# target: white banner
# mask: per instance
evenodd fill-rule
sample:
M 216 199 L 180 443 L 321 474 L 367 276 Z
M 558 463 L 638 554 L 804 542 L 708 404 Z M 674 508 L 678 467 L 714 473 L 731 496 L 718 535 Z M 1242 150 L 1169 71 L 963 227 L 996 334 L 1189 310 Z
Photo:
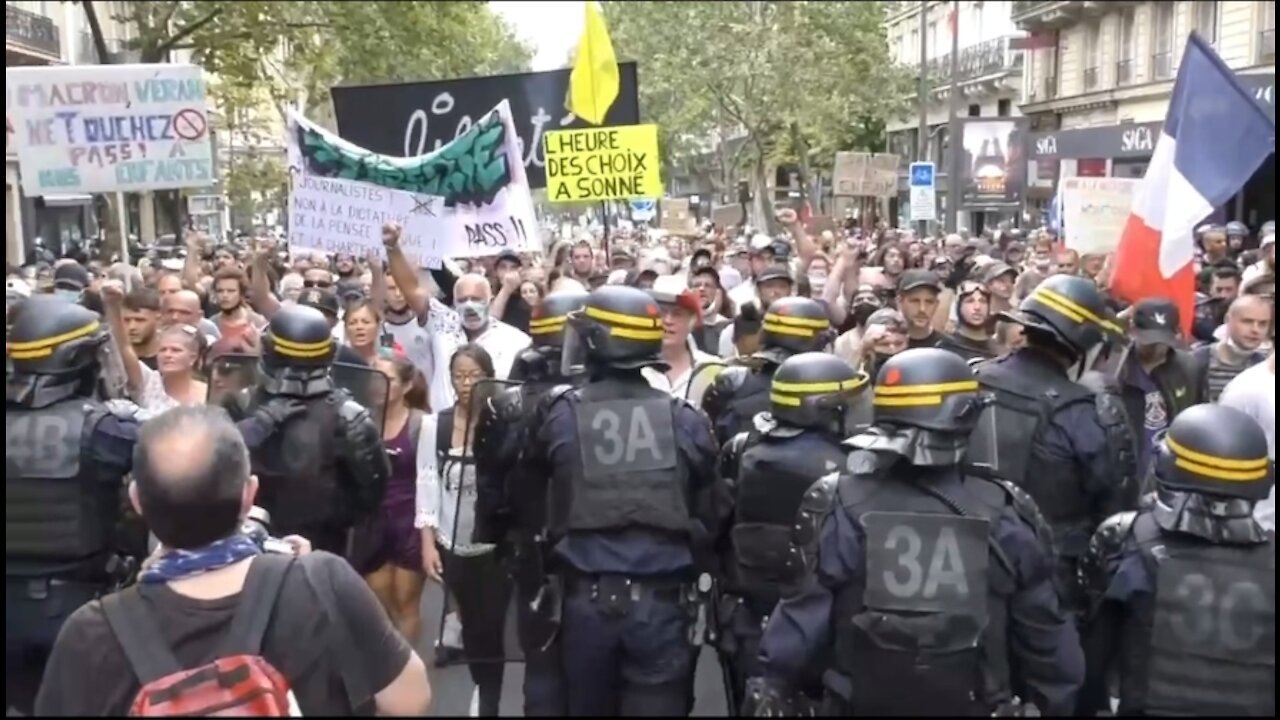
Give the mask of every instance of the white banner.
M 1107 254 L 1115 252 L 1132 209 L 1134 196 L 1140 180 L 1119 178 L 1072 177 L 1061 180 L 1063 240 L 1066 247 L 1081 254 Z
M 289 201 L 289 239 L 293 249 L 362 254 L 381 246 L 381 225 L 392 220 L 404 227 L 403 243 L 407 254 L 421 264 L 435 266 L 440 258 L 494 255 L 502 251 L 532 252 L 541 250 L 539 230 L 508 106 L 505 100 L 464 134 L 432 153 L 412 158 L 398 158 L 376 154 L 355 146 L 295 114 L 290 117 L 289 154 L 292 190 Z
M 28 196 L 139 191 L 209 186 L 215 181 L 203 71 L 194 65 L 149 64 L 145 65 L 85 65 L 6 68 L 6 94 L 7 114 L 19 160 L 23 190 Z

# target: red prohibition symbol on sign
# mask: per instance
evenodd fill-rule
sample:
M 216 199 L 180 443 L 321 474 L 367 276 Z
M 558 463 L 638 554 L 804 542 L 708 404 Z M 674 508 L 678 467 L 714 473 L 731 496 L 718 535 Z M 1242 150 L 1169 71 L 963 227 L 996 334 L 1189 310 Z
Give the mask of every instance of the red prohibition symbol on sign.
M 177 111 L 173 118 L 173 128 L 176 135 L 183 140 L 192 141 L 197 140 L 205 135 L 207 128 L 207 122 L 203 113 L 195 109 L 190 108 Z

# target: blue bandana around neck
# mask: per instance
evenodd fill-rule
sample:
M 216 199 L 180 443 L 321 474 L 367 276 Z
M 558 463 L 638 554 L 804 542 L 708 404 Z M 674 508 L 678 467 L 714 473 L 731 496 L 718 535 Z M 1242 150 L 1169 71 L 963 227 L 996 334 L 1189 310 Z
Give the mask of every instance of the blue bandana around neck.
M 236 534 L 199 548 L 182 550 L 170 550 L 140 575 L 140 582 L 147 584 L 171 582 L 227 567 L 240 561 L 261 554 L 262 550 L 252 539 L 241 533 Z

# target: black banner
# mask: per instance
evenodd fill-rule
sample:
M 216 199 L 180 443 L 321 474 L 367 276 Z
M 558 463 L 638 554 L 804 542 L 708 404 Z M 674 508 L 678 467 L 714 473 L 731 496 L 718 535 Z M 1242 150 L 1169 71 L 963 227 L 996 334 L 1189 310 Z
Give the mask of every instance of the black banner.
M 520 138 L 530 188 L 546 187 L 545 161 L 542 138 L 546 131 L 589 127 L 585 122 L 571 115 L 565 108 L 571 70 L 567 68 L 553 71 L 385 85 L 336 87 L 331 89 L 339 133 L 343 139 L 377 153 L 395 156 L 414 156 L 434 151 L 464 132 L 504 99 L 510 102 L 513 121 Z M 639 123 L 636 63 L 620 63 L 620 94 L 607 115 L 604 125 L 627 125 Z
M 1024 122 L 1014 118 L 962 119 L 961 141 L 954 151 L 959 154 L 958 163 L 961 194 L 960 208 L 967 210 L 978 210 L 1013 207 L 1021 205 L 1025 185 L 1026 167 Z

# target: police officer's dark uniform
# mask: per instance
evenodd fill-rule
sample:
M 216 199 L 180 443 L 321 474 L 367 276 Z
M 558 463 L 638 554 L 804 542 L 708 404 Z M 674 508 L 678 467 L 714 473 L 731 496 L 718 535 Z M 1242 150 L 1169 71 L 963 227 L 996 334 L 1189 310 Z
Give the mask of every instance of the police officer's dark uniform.
M 966 362 L 941 349 L 914 349 L 895 356 L 880 370 L 874 392 L 875 426 L 847 443 L 852 448 L 847 471 L 822 478 L 805 496 L 797 523 L 801 551 L 812 569 L 799 592 L 783 599 L 772 615 L 761 643 L 762 678 L 751 682 L 747 702 L 759 714 L 778 710 L 810 663 L 830 652 L 830 668 L 825 674 L 826 714 L 878 715 L 986 715 L 1011 712 L 1017 696 L 1048 714 L 1071 713 L 1084 668 L 1075 627 L 1058 605 L 1048 531 L 1031 500 L 1011 484 L 968 476 L 960 469 L 969 436 L 981 412 L 980 387 Z
M 869 378 L 840 358 L 826 353 L 803 353 L 784 360 L 771 381 L 770 412 L 757 417 L 757 428 L 737 435 L 722 449 L 721 474 L 733 480 L 735 516 L 731 532 L 732 556 L 726 564 L 728 578 L 717 611 L 722 651 L 733 673 L 734 699 L 742 698 L 747 678 L 759 676 L 758 650 L 764 623 L 785 588 L 797 588 L 805 573 L 804 561 L 793 540 L 795 520 L 804 494 L 819 478 L 844 468 L 847 451 L 841 442 L 871 424 Z
M 822 351 L 834 340 L 828 313 L 823 305 L 809 298 L 787 297 L 776 301 L 764 312 L 761 351 L 727 368 L 718 375 L 702 400 L 701 406 L 713 422 L 718 442 L 721 446 L 739 433 L 749 430 L 756 415 L 769 409 L 769 387 L 773 374 L 782 362 L 796 353 Z
M 582 309 L 587 293 L 563 292 L 548 295 L 532 310 L 529 329 L 533 345 L 518 355 L 509 377 L 522 384 L 501 389 L 481 411 L 477 420 L 475 452 L 477 473 L 476 523 L 474 541 L 499 545 L 511 554 L 518 604 L 517 622 L 524 665 L 525 716 L 535 717 L 560 716 L 566 712 L 558 646 L 553 643 L 556 627 L 546 618 L 546 606 L 538 597 L 545 585 L 547 561 L 545 483 L 529 477 L 524 459 L 530 441 L 537 429 L 533 423 L 540 400 L 549 392 L 572 381 L 564 374 L 562 351 L 569 313 Z
M 550 569 L 564 589 L 563 614 L 558 637 L 569 715 L 682 715 L 688 712 L 688 691 L 694 667 L 693 629 L 695 580 L 700 569 L 711 562 L 711 544 L 727 523 L 727 494 L 716 474 L 717 451 L 707 418 L 683 400 L 649 386 L 640 370 L 658 366 L 663 332 L 658 305 L 646 292 L 624 286 L 608 286 L 592 291 L 583 310 L 568 315 L 573 334 L 567 343 L 584 347 L 587 385 L 550 394 L 541 405 L 529 457 L 531 477 L 548 478 L 548 530 L 554 565 Z
M 1232 408 L 1199 404 L 1176 417 L 1157 452 L 1155 495 L 1140 511 L 1120 513 L 1105 522 L 1094 537 L 1082 575 L 1094 605 L 1085 633 L 1089 673 L 1079 712 L 1093 714 L 1107 708 L 1107 671 L 1119 671 L 1119 715 L 1242 716 L 1275 717 L 1275 539 L 1253 519 L 1254 504 L 1266 497 L 1275 477 L 1265 434 L 1252 418 Z
M 1078 612 L 1084 608 L 1077 580 L 1079 561 L 1086 551 L 1091 534 L 1107 516 L 1136 506 L 1136 444 L 1126 423 L 1124 412 L 1112 395 L 1087 388 L 1077 382 L 1100 354 L 1109 338 L 1124 334 L 1109 313 L 1103 296 L 1092 280 L 1060 274 L 1046 279 L 1022 304 L 1019 311 L 1004 317 L 1025 327 L 1027 347 L 1001 358 L 975 366 L 982 388 L 994 398 L 971 439 L 967 460 L 969 471 L 1006 480 L 1024 489 L 1037 503 L 1052 528 L 1059 561 L 1059 582 L 1067 609 Z
M 248 412 L 279 397 L 295 400 L 307 408 L 305 415 L 284 422 L 258 448 L 251 448 L 252 467 L 260 482 L 258 504 L 270 513 L 275 531 L 281 535 L 297 534 L 308 538 L 316 549 L 346 555 L 349 529 L 379 511 L 390 469 L 380 429 L 366 410 L 335 386 L 329 371 L 337 347 L 324 315 L 309 307 L 289 306 L 276 313 L 263 337 L 260 385 L 248 401 Z
M 130 471 L 139 422 L 132 417 L 113 414 L 99 398 L 99 358 L 110 337 L 96 312 L 51 296 L 36 296 L 26 300 L 8 336 L 7 356 L 13 367 L 6 390 L 6 612 L 7 704 L 29 712 L 44 664 L 62 623 L 72 612 L 124 579 L 122 557 L 144 557 L 146 547 L 121 547 L 123 537 L 116 531 L 124 504 L 124 476 Z

